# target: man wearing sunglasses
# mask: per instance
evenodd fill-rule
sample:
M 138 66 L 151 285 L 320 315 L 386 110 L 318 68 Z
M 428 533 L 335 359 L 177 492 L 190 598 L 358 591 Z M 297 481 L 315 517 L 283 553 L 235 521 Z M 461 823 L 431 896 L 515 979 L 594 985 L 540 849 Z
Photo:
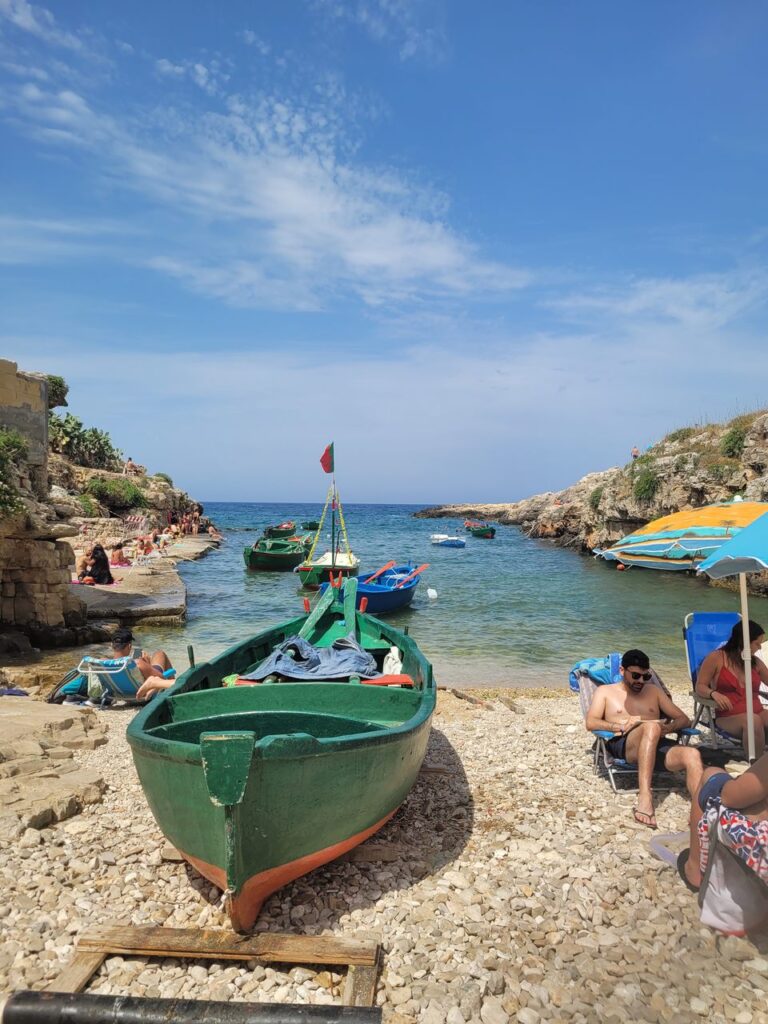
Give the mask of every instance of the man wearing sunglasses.
M 648 656 L 639 649 L 626 651 L 621 660 L 621 682 L 614 685 L 600 685 L 595 692 L 586 719 L 586 729 L 610 731 L 616 734 L 606 742 L 612 756 L 638 766 L 638 798 L 633 814 L 636 821 L 653 829 L 657 828 L 651 784 L 654 768 L 685 772 L 688 791 L 693 795 L 697 792 L 703 771 L 701 757 L 698 750 L 669 739 L 668 735 L 690 726 L 690 718 L 675 705 L 665 691 L 654 683 Z

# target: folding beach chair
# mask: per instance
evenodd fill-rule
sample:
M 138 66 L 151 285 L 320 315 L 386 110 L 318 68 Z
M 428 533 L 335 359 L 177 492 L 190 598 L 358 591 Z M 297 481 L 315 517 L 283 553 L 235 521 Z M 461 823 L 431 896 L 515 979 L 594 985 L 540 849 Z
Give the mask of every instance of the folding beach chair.
M 109 704 L 113 700 L 120 700 L 129 704 L 144 703 L 137 700 L 137 691 L 144 682 L 144 678 L 133 657 L 114 659 L 100 659 L 87 656 L 81 660 L 77 670 L 86 676 L 89 699 L 93 702 L 99 702 L 98 690 L 101 686 L 102 702 L 104 693 L 110 697 Z M 163 673 L 163 678 L 173 678 L 176 674 L 176 669 L 169 669 Z
M 585 660 L 575 665 L 569 676 L 570 689 L 578 692 L 580 708 L 585 721 L 596 689 L 602 685 L 612 685 L 621 681 L 619 654 L 613 654 L 605 658 Z M 607 775 L 614 793 L 618 792 L 616 778 L 637 777 L 637 765 L 613 756 L 608 749 L 607 742 L 618 734 L 605 730 L 595 730 L 591 732 L 595 739 L 593 750 L 593 770 L 595 775 Z M 654 785 L 658 788 L 671 788 L 677 784 L 673 773 L 663 770 L 654 771 Z M 686 745 L 694 735 L 700 735 L 699 730 L 686 728 L 679 731 L 678 735 L 681 744 Z M 670 698 L 670 692 L 653 670 L 651 684 L 657 686 Z
M 685 616 L 683 631 L 687 663 L 694 705 L 693 727 L 700 725 L 709 732 L 709 744 L 714 748 L 726 749 L 735 753 L 743 751 L 742 744 L 716 725 L 715 702 L 711 699 L 704 698 L 697 694 L 695 688 L 698 671 L 705 657 L 725 644 L 730 636 L 734 626 L 742 620 L 738 613 L 720 612 L 692 612 Z

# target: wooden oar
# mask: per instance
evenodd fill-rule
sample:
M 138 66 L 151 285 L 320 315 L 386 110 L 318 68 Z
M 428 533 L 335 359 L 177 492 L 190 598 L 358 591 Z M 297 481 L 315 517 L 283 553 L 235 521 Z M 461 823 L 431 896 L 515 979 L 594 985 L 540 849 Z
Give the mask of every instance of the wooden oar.
M 384 565 L 373 574 L 365 579 L 363 582 L 368 583 L 375 579 L 389 569 L 396 565 L 396 561 L 392 560 Z
M 429 563 L 425 563 L 414 570 L 396 585 L 395 589 L 399 589 L 429 567 Z

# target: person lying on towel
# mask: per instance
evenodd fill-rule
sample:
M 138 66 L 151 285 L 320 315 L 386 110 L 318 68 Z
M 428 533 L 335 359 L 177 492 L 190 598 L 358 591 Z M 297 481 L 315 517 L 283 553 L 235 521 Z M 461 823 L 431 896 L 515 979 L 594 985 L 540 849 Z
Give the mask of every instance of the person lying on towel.
M 690 726 L 690 718 L 675 705 L 663 689 L 654 684 L 648 656 L 640 650 L 631 649 L 621 657 L 621 683 L 599 686 L 595 692 L 585 722 L 588 731 L 602 730 L 614 732 L 614 737 L 606 741 L 609 753 L 616 758 L 638 766 L 638 798 L 632 814 L 637 822 L 653 829 L 657 828 L 651 783 L 654 769 L 685 772 L 687 789 L 692 796 L 697 792 L 703 771 L 701 756 L 698 750 L 669 739 L 668 735 Z

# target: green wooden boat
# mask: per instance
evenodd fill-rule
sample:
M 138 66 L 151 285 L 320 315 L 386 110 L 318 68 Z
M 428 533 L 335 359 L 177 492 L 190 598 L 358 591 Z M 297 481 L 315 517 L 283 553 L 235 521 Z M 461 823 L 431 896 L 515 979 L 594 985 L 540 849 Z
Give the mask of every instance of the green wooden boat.
M 490 524 L 471 520 L 467 520 L 464 525 L 467 532 L 474 537 L 486 539 L 494 539 L 496 531 L 495 527 Z
M 337 590 L 329 589 L 310 615 L 295 618 L 240 643 L 209 662 L 190 669 L 138 713 L 126 732 L 138 774 L 153 815 L 166 837 L 201 874 L 222 889 L 233 927 L 240 931 L 251 928 L 266 897 L 287 883 L 344 853 L 382 828 L 407 796 L 419 772 L 426 749 L 436 694 L 432 668 L 411 638 L 383 622 L 355 611 L 356 581 L 352 580 L 341 606 Z M 319 648 L 353 631 L 380 666 L 393 645 L 400 653 L 403 675 L 383 676 L 365 683 L 354 676 L 347 681 L 264 682 L 259 685 L 222 685 L 258 665 L 281 642 L 297 633 Z
M 291 571 L 305 559 L 307 547 L 303 539 L 293 539 L 289 540 L 266 538 L 260 538 L 254 545 L 245 547 L 243 554 L 245 565 L 249 570 L 274 571 Z
M 319 521 L 313 520 L 301 523 L 302 529 L 314 531 L 318 529 L 320 525 Z
M 264 538 L 287 538 L 295 534 L 296 529 L 296 525 L 294 521 L 286 521 L 280 524 L 268 526 L 264 529 Z
M 336 486 L 335 477 L 329 488 L 322 514 L 306 559 L 293 570 L 299 575 L 303 587 L 316 589 L 323 583 L 329 582 L 338 577 L 357 577 L 359 570 L 359 558 L 352 552 L 347 533 L 343 510 Z M 323 527 L 330 507 L 331 543 L 330 549 L 317 557 L 315 553 L 321 538 Z

